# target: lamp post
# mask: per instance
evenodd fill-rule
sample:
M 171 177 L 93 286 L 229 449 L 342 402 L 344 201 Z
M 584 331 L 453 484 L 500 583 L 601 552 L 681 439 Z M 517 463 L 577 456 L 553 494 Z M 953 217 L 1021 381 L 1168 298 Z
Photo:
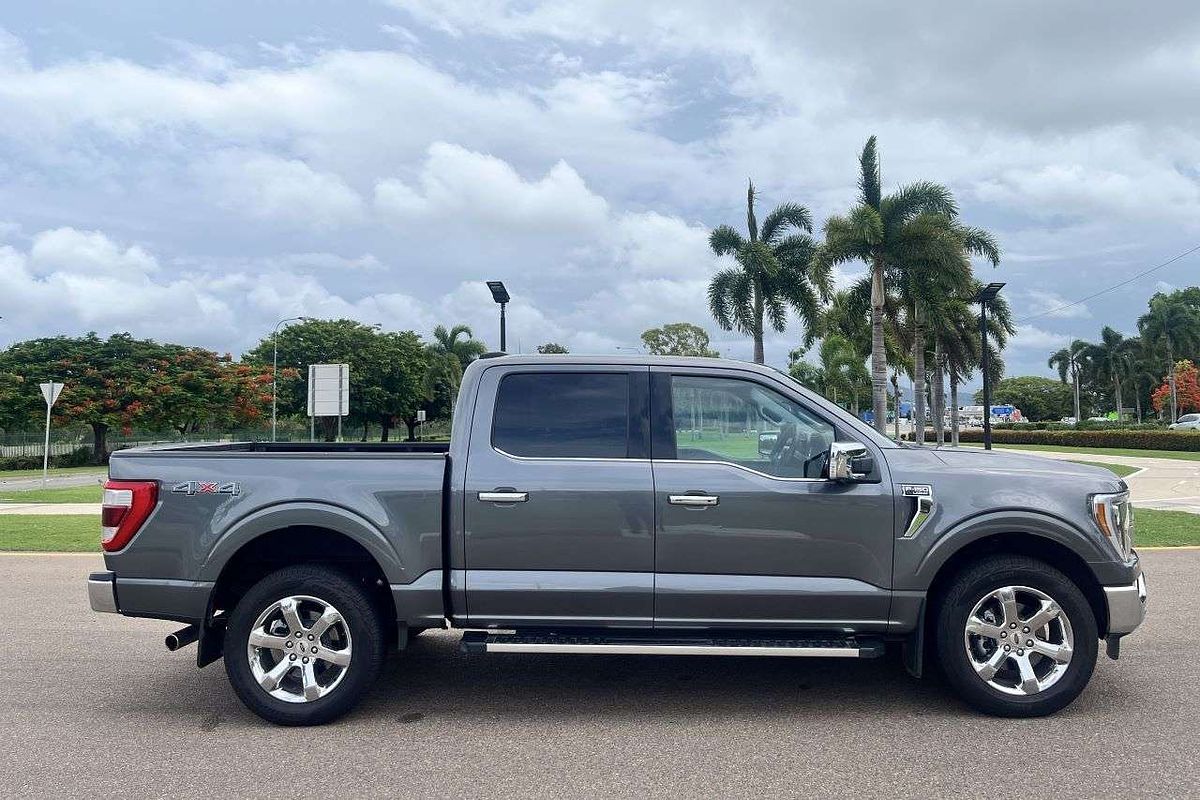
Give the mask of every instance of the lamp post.
M 506 352 L 505 306 L 511 300 L 510 296 L 502 281 L 487 281 L 486 283 L 490 291 L 495 302 L 499 304 L 500 308 L 500 352 Z
M 983 412 L 984 448 L 988 450 L 992 449 L 991 412 L 990 362 L 987 335 L 987 304 L 993 300 L 1006 283 L 991 283 L 981 289 L 975 299 L 980 305 L 981 368 L 983 381 Z
M 303 320 L 303 317 L 293 317 L 279 320 L 276 324 L 272 333 L 273 347 L 272 395 L 272 426 L 271 441 L 275 443 L 277 432 L 277 364 L 278 358 L 277 337 L 279 329 L 284 323 Z

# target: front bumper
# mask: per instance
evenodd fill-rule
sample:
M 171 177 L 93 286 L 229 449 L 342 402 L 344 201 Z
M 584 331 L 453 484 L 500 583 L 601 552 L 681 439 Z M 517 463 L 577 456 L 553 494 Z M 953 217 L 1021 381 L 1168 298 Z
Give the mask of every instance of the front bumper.
M 87 581 L 90 606 L 93 611 L 108 613 L 119 613 L 116 597 L 115 573 L 109 571 L 91 573 Z
M 1108 636 L 1123 636 L 1135 630 L 1145 618 L 1147 598 L 1147 586 L 1144 574 L 1140 572 L 1134 582 L 1126 586 L 1107 586 L 1103 587 L 1108 613 Z

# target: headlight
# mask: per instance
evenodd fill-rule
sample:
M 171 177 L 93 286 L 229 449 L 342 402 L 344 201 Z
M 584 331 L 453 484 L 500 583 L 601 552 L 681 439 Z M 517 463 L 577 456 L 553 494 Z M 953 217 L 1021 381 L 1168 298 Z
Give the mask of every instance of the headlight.
M 1111 542 L 1119 557 L 1124 561 L 1130 561 L 1132 551 L 1134 530 L 1133 511 L 1128 492 L 1098 495 L 1092 496 L 1092 516 L 1098 528 Z

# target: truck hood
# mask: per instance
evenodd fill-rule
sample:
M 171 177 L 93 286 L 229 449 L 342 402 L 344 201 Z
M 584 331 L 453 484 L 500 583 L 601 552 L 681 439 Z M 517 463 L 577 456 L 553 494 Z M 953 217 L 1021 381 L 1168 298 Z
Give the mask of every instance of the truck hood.
M 989 473 L 1024 474 L 1049 474 L 1059 476 L 1070 475 L 1107 483 L 1122 482 L 1110 470 L 1088 464 L 1083 464 L 1008 450 L 984 450 L 980 447 L 938 447 L 934 452 L 949 469 L 981 470 Z
M 910 467 L 914 472 L 940 472 L 956 474 L 973 473 L 990 476 L 1005 476 L 1012 480 L 1039 480 L 1051 479 L 1052 483 L 1070 482 L 1088 486 L 1090 491 L 1122 491 L 1126 485 L 1110 471 L 1104 468 L 1030 454 L 999 450 L 986 451 L 980 448 L 950 447 L 935 447 L 917 448 L 904 447 L 888 451 L 888 461 L 895 471 L 895 480 L 906 480 L 905 474 Z

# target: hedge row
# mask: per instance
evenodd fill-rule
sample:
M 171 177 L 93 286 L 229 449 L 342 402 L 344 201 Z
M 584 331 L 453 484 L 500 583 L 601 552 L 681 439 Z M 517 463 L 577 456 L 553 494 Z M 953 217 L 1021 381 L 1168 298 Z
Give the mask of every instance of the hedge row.
M 1200 432 L 1191 431 L 1143 430 L 1047 430 L 993 429 L 993 439 L 994 443 L 1053 445 L 1081 447 L 1148 449 L 1179 451 L 1200 451 Z M 960 442 L 982 442 L 983 430 L 973 428 L 960 431 Z
M 49 461 L 49 466 L 53 468 L 88 466 L 92 463 L 91 449 L 84 447 L 62 455 L 52 455 Z M 43 465 L 42 455 L 35 456 L 20 456 L 0 457 L 0 470 L 26 470 L 41 469 Z
M 1056 422 L 1046 422 L 998 423 L 992 426 L 994 430 L 1110 430 L 1167 430 L 1166 423 L 1150 422 L 1139 423 L 1133 422 L 1094 422 L 1085 420 L 1075 424 Z

